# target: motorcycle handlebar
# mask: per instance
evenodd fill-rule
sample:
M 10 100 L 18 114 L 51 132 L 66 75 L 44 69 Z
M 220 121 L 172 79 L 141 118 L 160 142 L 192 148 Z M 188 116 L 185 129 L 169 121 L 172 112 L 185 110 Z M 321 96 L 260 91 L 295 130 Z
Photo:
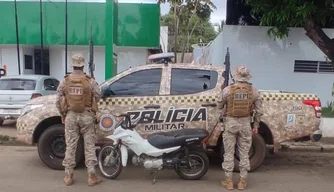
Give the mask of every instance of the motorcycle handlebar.
M 149 117 L 143 116 L 142 116 L 133 124 L 132 124 L 130 115 L 128 114 L 123 114 L 125 113 L 117 115 L 115 116 L 120 117 L 124 117 L 126 118 L 122 121 L 126 123 L 126 125 L 122 124 L 124 123 L 120 124 L 124 126 L 121 127 L 128 128 L 134 128 L 138 125 L 138 121 L 139 122 L 143 119 L 152 120 L 156 120 L 154 119 Z

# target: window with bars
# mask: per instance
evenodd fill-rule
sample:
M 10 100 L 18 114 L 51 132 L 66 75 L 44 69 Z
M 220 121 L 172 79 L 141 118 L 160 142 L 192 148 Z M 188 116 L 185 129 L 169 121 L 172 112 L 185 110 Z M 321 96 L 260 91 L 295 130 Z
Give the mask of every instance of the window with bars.
M 299 60 L 295 60 L 294 67 L 294 72 L 299 73 L 334 73 L 333 67 L 331 62 L 321 61 L 300 60 Z

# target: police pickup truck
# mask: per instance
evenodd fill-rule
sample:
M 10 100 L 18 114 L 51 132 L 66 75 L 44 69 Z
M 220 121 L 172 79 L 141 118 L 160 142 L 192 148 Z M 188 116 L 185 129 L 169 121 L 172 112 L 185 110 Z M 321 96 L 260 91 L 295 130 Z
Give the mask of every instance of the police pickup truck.
M 206 146 L 223 155 L 222 136 L 220 117 L 220 112 L 217 107 L 217 99 L 224 81 L 224 66 L 173 63 L 165 59 L 162 63 L 152 63 L 128 69 L 105 81 L 100 86 L 103 91 L 104 96 L 98 103 L 98 107 L 96 131 L 97 139 L 96 145 L 100 146 L 106 143 L 105 136 L 111 133 L 117 122 L 116 113 L 130 113 L 133 121 L 144 115 L 154 120 L 144 120 L 138 125 L 137 130 L 144 138 L 153 133 L 167 131 L 183 129 L 200 128 L 208 130 L 210 134 Z M 260 91 L 263 101 L 263 115 L 258 134 L 253 136 L 253 144 L 250 151 L 251 172 L 260 166 L 266 155 L 266 145 L 274 145 L 272 153 L 277 151 L 281 142 L 292 140 L 311 140 L 315 142 L 321 140 L 322 134 L 319 128 L 321 115 L 321 104 L 319 99 L 316 95 L 309 93 L 296 93 L 277 91 Z M 26 105 L 17 121 L 17 136 L 19 140 L 31 145 L 37 144 L 40 159 L 49 167 L 53 169 L 64 169 L 62 162 L 65 151 L 64 126 L 55 104 L 56 95 L 44 96 L 33 99 Z M 83 142 L 81 138 L 78 145 L 76 161 L 78 165 L 84 158 Z M 238 153 L 235 153 L 235 170 L 238 171 Z

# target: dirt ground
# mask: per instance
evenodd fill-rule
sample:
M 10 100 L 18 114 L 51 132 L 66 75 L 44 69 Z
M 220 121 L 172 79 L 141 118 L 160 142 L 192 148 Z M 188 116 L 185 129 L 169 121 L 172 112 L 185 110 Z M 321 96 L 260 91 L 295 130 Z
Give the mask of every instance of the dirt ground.
M 76 183 L 72 186 L 68 187 L 63 185 L 63 171 L 51 170 L 44 165 L 39 158 L 36 147 L 14 146 L 0 146 L 0 163 L 1 167 L 0 176 L 0 180 L 1 192 L 16 192 L 20 191 L 29 192 L 46 192 L 79 191 L 83 192 L 94 191 L 111 191 L 118 192 L 134 191 L 138 192 L 179 191 L 187 192 L 202 191 L 220 192 L 226 190 L 221 187 L 219 181 L 222 177 L 223 173 L 216 157 L 211 156 L 211 167 L 208 173 L 201 180 L 195 181 L 186 181 L 179 178 L 173 170 L 164 170 L 158 174 L 156 185 L 151 185 L 152 178 L 147 171 L 140 167 L 130 166 L 124 169 L 120 176 L 115 180 L 111 180 L 103 179 L 102 184 L 92 187 L 88 187 L 86 174 L 84 166 L 79 167 L 75 173 Z M 333 190 L 334 186 L 334 152 L 300 152 L 288 151 L 286 152 L 279 152 L 274 155 L 267 155 L 266 159 L 263 165 L 253 173 L 250 173 L 249 184 L 249 188 L 244 191 L 257 192 L 287 192 L 291 191 L 296 192 L 328 192 Z M 235 182 L 237 179 L 237 175 L 235 175 Z
M 12 120 L 6 120 L 2 126 L 0 126 L 0 135 L 5 135 L 13 137 L 17 136 L 16 135 L 16 121 Z

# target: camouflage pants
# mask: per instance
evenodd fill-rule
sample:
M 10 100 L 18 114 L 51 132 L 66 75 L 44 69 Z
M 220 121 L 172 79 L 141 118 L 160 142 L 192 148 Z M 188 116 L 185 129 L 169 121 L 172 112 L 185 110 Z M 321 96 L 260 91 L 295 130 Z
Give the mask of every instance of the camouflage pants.
M 87 168 L 88 173 L 95 173 L 95 166 L 97 163 L 97 159 L 95 151 L 95 145 L 96 137 L 94 131 L 94 114 L 87 112 L 81 114 L 69 111 L 65 119 L 65 132 L 66 148 L 65 157 L 63 161 L 63 165 L 65 168 L 65 173 L 70 174 L 68 173 L 73 173 L 74 167 L 77 165 L 75 160 L 77 145 L 80 135 L 82 135 L 84 140 L 85 164 Z
M 242 118 L 236 118 L 226 117 L 224 124 L 223 140 L 224 146 L 224 161 L 222 164 L 222 168 L 224 169 L 226 177 L 232 177 L 232 172 L 234 168 L 234 161 L 235 147 L 237 143 L 237 148 L 239 153 L 240 161 L 239 165 L 240 169 L 240 177 L 247 178 L 248 171 L 250 170 L 249 153 L 250 148 L 252 144 L 252 132 L 250 124 L 250 117 Z

